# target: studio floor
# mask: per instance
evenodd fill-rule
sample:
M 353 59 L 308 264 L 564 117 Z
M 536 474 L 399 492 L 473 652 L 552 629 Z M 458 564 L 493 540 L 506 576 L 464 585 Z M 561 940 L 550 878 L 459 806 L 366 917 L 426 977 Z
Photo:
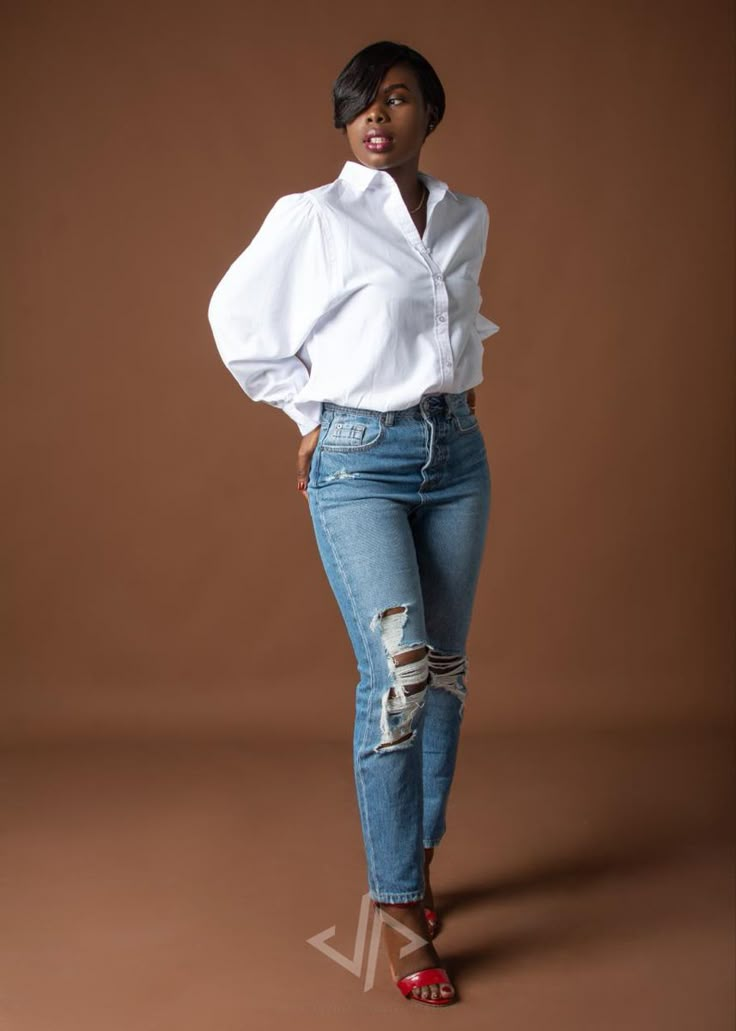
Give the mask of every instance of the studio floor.
M 385 954 L 374 956 L 349 741 L 149 739 L 36 741 L 3 746 L 0 787 L 2 815 L 0 1026 L 4 1031 L 230 1031 L 307 1028 L 375 1031 L 377 1025 L 423 1026 L 430 1007 L 402 999 L 391 981 Z M 661 729 L 564 733 L 550 731 L 463 738 L 448 814 L 448 831 L 432 867 L 436 901 L 445 925 L 435 944 L 456 985 L 459 1002 L 434 1018 L 447 1026 L 521 1031 L 734 1031 L 734 741 L 724 729 Z

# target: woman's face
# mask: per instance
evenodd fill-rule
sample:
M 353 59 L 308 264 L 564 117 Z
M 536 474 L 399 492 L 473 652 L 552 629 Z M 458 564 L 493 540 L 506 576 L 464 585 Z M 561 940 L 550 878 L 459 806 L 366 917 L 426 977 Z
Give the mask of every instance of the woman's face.
M 389 69 L 381 82 L 374 101 L 346 126 L 348 141 L 355 159 L 362 164 L 375 169 L 389 169 L 408 162 L 416 162 L 427 133 L 431 112 L 426 108 L 417 77 L 410 65 L 398 64 Z

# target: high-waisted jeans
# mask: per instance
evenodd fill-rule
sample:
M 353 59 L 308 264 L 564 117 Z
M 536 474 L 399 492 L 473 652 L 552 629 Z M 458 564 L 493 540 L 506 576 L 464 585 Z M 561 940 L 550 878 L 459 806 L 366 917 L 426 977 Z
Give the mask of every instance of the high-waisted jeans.
M 467 689 L 466 645 L 490 512 L 491 477 L 483 435 L 464 393 L 426 395 L 412 408 L 384 412 L 324 402 L 318 442 L 311 461 L 307 494 L 320 557 L 351 639 L 360 678 L 356 688 L 353 746 L 354 771 L 371 898 L 385 903 L 420 901 L 424 896 L 424 848 L 438 846 L 446 830 L 446 807 L 454 772 Z M 402 652 L 413 652 L 412 661 L 396 663 Z

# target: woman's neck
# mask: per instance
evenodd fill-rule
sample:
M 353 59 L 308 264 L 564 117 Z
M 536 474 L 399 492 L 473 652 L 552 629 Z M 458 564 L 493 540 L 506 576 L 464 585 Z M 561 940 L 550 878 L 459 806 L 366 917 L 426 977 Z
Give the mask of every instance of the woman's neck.
M 405 203 L 409 210 L 416 208 L 423 199 L 425 191 L 424 183 L 418 178 L 418 156 L 414 160 L 386 170 L 395 180 Z

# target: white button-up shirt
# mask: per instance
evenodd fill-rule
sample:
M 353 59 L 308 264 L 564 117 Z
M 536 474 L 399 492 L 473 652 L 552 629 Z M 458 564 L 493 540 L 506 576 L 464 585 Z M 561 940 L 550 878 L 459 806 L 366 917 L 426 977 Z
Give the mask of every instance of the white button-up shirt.
M 479 313 L 482 296 L 477 282 L 486 250 L 490 214 L 482 199 L 451 191 L 444 182 L 426 173 L 417 173 L 428 189 L 426 229 L 421 238 L 391 173 L 348 160 L 335 182 L 277 199 L 247 249 L 233 262 L 214 291 L 207 314 L 221 359 L 250 398 L 276 406 L 296 422 L 303 436 L 319 425 L 323 401 L 382 411 L 409 408 L 427 393 L 462 392 L 482 382 L 483 340 L 501 328 Z

